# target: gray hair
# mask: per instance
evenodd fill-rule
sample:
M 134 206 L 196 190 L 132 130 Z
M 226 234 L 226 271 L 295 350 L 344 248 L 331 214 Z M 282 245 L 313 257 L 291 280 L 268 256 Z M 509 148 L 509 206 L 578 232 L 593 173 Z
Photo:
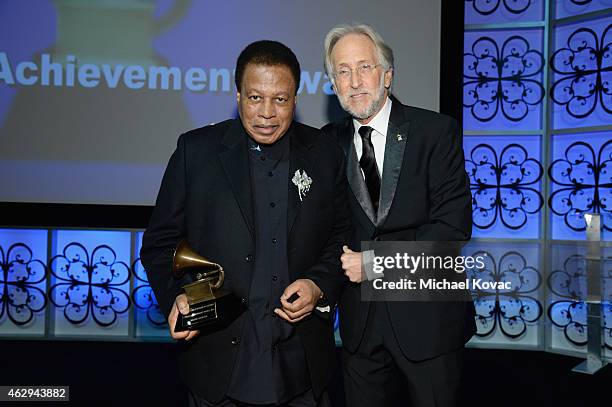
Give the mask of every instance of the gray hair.
M 333 82 L 333 67 L 331 61 L 331 54 L 335 45 L 340 39 L 349 34 L 361 34 L 367 36 L 374 44 L 377 50 L 379 62 L 386 71 L 394 66 L 394 58 L 392 49 L 386 44 L 382 38 L 371 26 L 364 24 L 341 24 L 331 29 L 325 37 L 324 45 L 325 49 L 325 69 L 328 76 Z

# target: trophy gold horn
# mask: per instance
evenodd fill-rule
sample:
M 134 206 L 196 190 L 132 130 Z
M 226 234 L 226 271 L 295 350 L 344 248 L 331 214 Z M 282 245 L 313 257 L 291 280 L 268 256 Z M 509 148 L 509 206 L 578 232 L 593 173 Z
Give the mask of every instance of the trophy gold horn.
M 221 265 L 213 262 L 195 252 L 189 245 L 186 239 L 182 239 L 178 244 L 174 252 L 172 266 L 172 271 L 175 278 L 181 278 L 187 269 L 194 268 L 199 268 L 210 271 L 205 272 L 201 272 L 196 275 L 197 280 L 201 280 L 218 274 L 218 279 L 216 283 L 210 285 L 212 289 L 219 289 L 222 285 L 225 278 L 225 274 Z
M 246 310 L 246 304 L 232 293 L 222 286 L 225 280 L 225 273 L 222 266 L 196 253 L 189 245 L 186 240 L 180 240 L 174 252 L 172 266 L 172 275 L 179 280 L 189 269 L 193 269 L 195 281 L 182 286 L 189 305 L 189 313 L 185 315 L 178 314 L 174 330 L 177 332 L 195 329 L 211 332 L 227 326 Z

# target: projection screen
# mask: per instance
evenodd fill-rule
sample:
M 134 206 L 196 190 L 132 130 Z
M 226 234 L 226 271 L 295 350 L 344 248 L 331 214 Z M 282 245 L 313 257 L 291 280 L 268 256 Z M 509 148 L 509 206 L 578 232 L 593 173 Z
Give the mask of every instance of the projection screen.
M 298 121 L 317 127 L 343 116 L 324 71 L 322 45 L 325 34 L 334 25 L 345 22 L 365 22 L 374 26 L 394 50 L 396 59 L 393 93 L 404 103 L 435 110 L 439 104 L 440 38 L 440 0 L 317 1 L 281 0 L 240 1 L 122 0 L 43 0 L 31 1 L 9 0 L 0 2 L 0 202 L 15 202 L 150 205 L 154 202 L 165 166 L 181 132 L 237 116 L 233 71 L 238 53 L 250 42 L 261 39 L 273 39 L 285 43 L 298 55 L 302 69 L 297 114 Z

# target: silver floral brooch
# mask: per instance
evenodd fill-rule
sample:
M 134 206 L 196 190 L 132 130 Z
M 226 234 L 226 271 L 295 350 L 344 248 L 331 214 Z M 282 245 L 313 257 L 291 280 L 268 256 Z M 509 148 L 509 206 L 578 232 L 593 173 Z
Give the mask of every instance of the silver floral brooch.
M 312 179 L 307 175 L 306 171 L 302 170 L 303 171 L 296 170 L 292 179 L 293 184 L 297 186 L 299 198 L 302 202 L 303 198 L 309 190 L 312 183 Z

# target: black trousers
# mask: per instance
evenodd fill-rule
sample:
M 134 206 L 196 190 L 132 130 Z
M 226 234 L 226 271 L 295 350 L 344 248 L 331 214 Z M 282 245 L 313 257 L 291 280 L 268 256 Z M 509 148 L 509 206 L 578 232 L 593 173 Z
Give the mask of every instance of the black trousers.
M 289 402 L 280 406 L 285 407 L 331 407 L 331 403 L 328 396 L 327 392 L 324 392 L 320 399 L 317 402 L 312 391 L 311 389 L 297 396 Z M 216 404 L 212 404 L 205 400 L 196 396 L 190 392 L 189 397 L 189 407 L 250 407 L 255 405 L 243 403 L 233 400 L 227 398 Z M 271 407 L 274 405 L 265 405 L 265 407 Z M 259 407 L 264 407 L 261 405 L 256 405 Z
M 388 407 L 392 403 L 388 400 L 389 386 L 398 372 L 404 376 L 408 384 L 407 389 L 401 389 L 399 393 L 406 402 L 402 404 L 418 407 L 450 407 L 458 405 L 462 366 L 462 349 L 444 354 L 434 358 L 422 361 L 411 361 L 404 356 L 399 347 L 389 320 L 386 304 L 380 302 L 371 304 L 364 337 L 356 353 L 350 353 L 343 348 L 343 370 L 347 407 Z

